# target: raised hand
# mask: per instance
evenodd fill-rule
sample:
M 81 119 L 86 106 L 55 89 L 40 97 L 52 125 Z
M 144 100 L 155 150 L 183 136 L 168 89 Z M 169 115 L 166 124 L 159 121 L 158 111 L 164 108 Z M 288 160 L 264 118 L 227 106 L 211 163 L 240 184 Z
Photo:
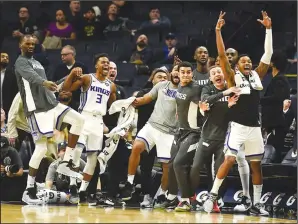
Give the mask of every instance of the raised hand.
M 268 29 L 271 29 L 272 25 L 272 22 L 270 17 L 268 16 L 266 11 L 261 11 L 263 19 L 264 20 L 257 19 L 258 23 L 259 22 Z
M 71 74 L 74 74 L 77 78 L 81 76 L 82 76 L 82 68 L 78 67 L 77 67 L 73 69 L 72 68 Z
M 221 29 L 224 25 L 225 24 L 225 20 L 223 18 L 226 13 L 221 11 L 219 17 L 219 18 L 216 25 L 216 30 L 221 30 Z

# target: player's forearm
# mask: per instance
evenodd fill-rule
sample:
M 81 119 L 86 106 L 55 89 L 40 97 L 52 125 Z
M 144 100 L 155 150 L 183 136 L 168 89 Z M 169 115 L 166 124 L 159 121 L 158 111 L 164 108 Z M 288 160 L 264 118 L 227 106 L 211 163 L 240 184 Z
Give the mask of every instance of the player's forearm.
M 75 78 L 75 75 L 73 74 L 69 74 L 66 78 L 63 84 L 62 90 L 67 91 L 71 91 L 71 88 Z
M 271 29 L 266 29 L 265 41 L 264 45 L 264 49 L 265 51 L 261 59 L 261 63 L 262 62 L 265 64 L 269 65 L 270 63 L 273 52 L 273 48 L 272 33 L 272 29 L 270 28 Z
M 216 28 L 216 42 L 218 53 L 218 55 L 220 58 L 225 57 L 225 48 L 223 40 L 221 33 L 221 30 L 218 28 Z
M 220 99 L 224 97 L 222 96 L 224 96 L 222 92 L 220 92 L 220 93 L 212 95 L 207 94 L 203 94 L 202 97 L 202 101 L 207 101 L 207 103 L 209 103 L 211 105 L 218 101 Z

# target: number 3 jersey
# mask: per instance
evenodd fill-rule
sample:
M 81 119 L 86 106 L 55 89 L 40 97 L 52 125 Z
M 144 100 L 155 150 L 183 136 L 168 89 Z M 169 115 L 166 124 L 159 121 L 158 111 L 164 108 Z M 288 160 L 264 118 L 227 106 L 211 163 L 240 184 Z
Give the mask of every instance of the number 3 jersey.
M 107 107 L 107 103 L 109 99 L 111 90 L 111 81 L 107 79 L 103 81 L 98 80 L 95 76 L 95 74 L 89 74 L 91 78 L 91 82 L 89 87 L 85 92 L 81 87 L 80 104 L 78 111 L 81 113 L 82 111 L 96 114 L 100 114 L 102 116 L 106 115 Z

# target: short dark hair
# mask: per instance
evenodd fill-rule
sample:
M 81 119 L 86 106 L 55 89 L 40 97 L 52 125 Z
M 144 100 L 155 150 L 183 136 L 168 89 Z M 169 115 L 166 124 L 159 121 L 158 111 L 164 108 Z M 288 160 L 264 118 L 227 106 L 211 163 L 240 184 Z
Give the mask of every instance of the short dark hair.
M 34 38 L 34 36 L 30 34 L 25 34 L 25 35 L 20 37 L 19 43 L 22 43 L 25 38 Z
M 188 67 L 192 69 L 193 69 L 192 66 L 192 64 L 190 62 L 184 61 L 180 63 L 179 63 L 178 67 L 178 71 L 179 71 L 181 67 Z
M 247 54 L 240 54 L 237 59 L 236 61 L 236 65 L 242 57 L 249 57 L 249 58 L 251 57 Z
M 103 57 L 107 57 L 109 60 L 109 58 L 108 54 L 104 53 L 98 53 L 100 54 L 96 54 L 94 57 L 94 67 L 96 65 L 99 59 Z
M 285 53 L 281 50 L 278 50 L 274 51 L 272 56 L 271 58 L 271 62 L 272 62 L 274 67 L 280 71 L 284 71 L 286 69 L 287 65 L 287 58 Z

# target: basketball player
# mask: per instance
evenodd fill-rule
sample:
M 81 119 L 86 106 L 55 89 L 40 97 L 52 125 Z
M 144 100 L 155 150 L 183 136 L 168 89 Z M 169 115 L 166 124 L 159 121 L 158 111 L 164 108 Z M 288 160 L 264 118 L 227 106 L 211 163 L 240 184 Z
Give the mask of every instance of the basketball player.
M 97 157 L 98 151 L 102 150 L 103 132 L 103 117 L 106 113 L 107 109 L 116 99 L 116 85 L 107 79 L 109 71 L 109 57 L 105 54 L 98 54 L 95 59 L 96 74 L 90 74 L 82 75 L 82 68 L 77 68 L 73 69 L 65 81 L 63 86 L 63 90 L 71 92 L 81 88 L 81 99 L 80 106 L 78 111 L 82 114 L 86 121 L 81 135 L 76 146 L 76 156 L 74 159 L 75 166 L 78 167 L 81 153 L 86 146 L 87 158 L 87 162 L 83 174 L 83 178 L 79 192 L 79 205 L 87 204 L 87 192 L 86 190 L 92 178 L 97 162 Z
M 190 173 L 190 180 L 193 193 L 195 193 L 195 191 L 199 185 L 200 177 L 200 173 L 201 169 L 206 162 L 209 166 L 211 160 L 214 154 L 214 172 L 217 173 L 217 171 L 224 159 L 224 151 L 223 153 L 225 138 L 228 126 L 228 108 L 234 105 L 238 99 L 239 95 L 235 95 L 229 99 L 229 95 L 232 93 L 239 93 L 239 88 L 233 87 L 227 89 L 225 83 L 224 76 L 220 67 L 215 65 L 210 68 L 210 78 L 211 84 L 204 86 L 202 91 L 201 100 L 207 102 L 210 106 L 210 110 L 205 112 L 206 120 L 203 125 L 202 130 L 201 137 L 197 147 L 193 161 L 192 167 Z M 214 209 L 213 207 L 213 212 L 219 212 L 219 208 L 215 205 Z
M 239 59 L 237 63 L 238 71 L 234 72 L 231 68 L 229 63 L 225 60 L 220 59 L 221 66 L 223 70 L 228 87 L 235 86 L 241 88 L 240 96 L 236 104 L 230 109 L 231 115 L 230 131 L 227 135 L 226 145 L 227 149 L 225 153 L 225 160 L 218 170 L 214 184 L 209 195 L 208 199 L 204 204 L 204 210 L 207 212 L 211 212 L 218 193 L 218 190 L 223 180 L 227 175 L 230 169 L 233 165 L 235 161 L 237 153 L 242 145 L 244 145 L 246 157 L 251 161 L 250 163 L 252 171 L 252 179 L 254 190 L 254 198 L 252 207 L 250 209 L 250 214 L 261 215 L 269 215 L 269 213 L 264 209 L 260 203 L 263 182 L 262 178 L 261 159 L 264 153 L 264 145 L 260 126 L 258 109 L 260 100 L 260 95 L 258 91 L 263 89 L 261 82 L 261 80 L 266 74 L 269 67 L 272 54 L 273 54 L 271 21 L 266 12 L 262 11 L 263 20 L 257 20 L 266 27 L 265 48 L 265 52 L 262 57 L 259 66 L 254 70 L 252 70 L 252 63 L 250 58 L 246 55 L 239 56 Z M 220 21 L 217 25 L 216 32 L 219 32 L 224 24 L 223 16 L 226 14 L 221 12 L 219 18 Z M 251 204 L 249 195 L 246 195 L 246 204 Z M 218 49 L 220 54 L 219 55 L 223 54 L 224 48 L 222 44 L 222 49 Z
M 200 101 L 200 94 L 201 89 L 198 83 L 194 82 L 193 79 L 192 65 L 188 62 L 181 62 L 178 66 L 180 84 L 177 91 L 176 99 L 178 123 L 179 131 L 175 134 L 175 138 L 171 150 L 171 160 L 169 166 L 169 183 L 167 200 L 162 207 L 171 208 L 176 207 L 175 211 L 181 211 L 190 210 L 190 204 L 189 200 L 190 186 L 189 180 L 188 167 L 192 162 L 197 143 L 200 136 L 200 131 L 197 127 L 197 123 L 196 121 L 198 109 L 198 105 Z M 181 191 L 181 201 L 177 207 L 178 199 L 177 200 L 178 186 Z
M 122 192 L 122 200 L 130 200 L 135 189 L 133 183 L 135 174 L 140 161 L 140 155 L 145 149 L 149 152 L 156 144 L 157 157 L 163 164 L 163 170 L 168 170 L 168 162 L 170 159 L 170 152 L 172 143 L 174 139 L 174 134 L 177 126 L 176 113 L 176 104 L 175 97 L 179 82 L 179 78 L 176 76 L 171 76 L 171 81 L 164 81 L 155 85 L 151 91 L 142 97 L 136 98 L 134 105 L 139 106 L 147 104 L 156 99 L 154 110 L 145 126 L 140 130 L 135 139 L 129 161 L 128 172 L 128 177 Z M 163 192 L 167 191 L 167 183 L 162 183 L 162 187 L 164 187 Z M 162 180 L 167 181 L 168 177 Z
M 23 103 L 25 115 L 29 122 L 32 135 L 35 142 L 35 150 L 29 162 L 29 173 L 27 181 L 27 186 L 22 198 L 23 201 L 28 204 L 40 204 L 43 202 L 36 197 L 36 188 L 35 179 L 40 163 L 47 151 L 47 138 L 52 137 L 54 129 L 60 130 L 63 122 L 71 125 L 68 141 L 69 143 L 65 153 L 64 160 L 58 167 L 57 172 L 76 178 L 81 177 L 78 173 L 72 170 L 73 149 L 75 146 L 83 128 L 84 123 L 84 119 L 81 115 L 70 108 L 58 102 L 53 92 L 57 90 L 57 84 L 47 80 L 44 68 L 40 63 L 33 58 L 35 43 L 34 38 L 30 35 L 25 35 L 20 41 L 21 54 L 15 62 L 15 72 L 19 89 Z
M 246 212 L 251 207 L 251 203 L 246 203 L 246 199 L 245 195 L 249 195 L 249 187 L 250 171 L 248 163 L 245 157 L 244 146 L 242 146 L 237 154 L 236 160 L 238 165 L 238 169 L 240 177 L 243 190 L 243 195 L 239 204 L 234 207 L 234 211 L 237 212 Z M 218 58 L 219 58 L 218 62 L 221 60 L 225 62 L 225 63 L 229 63 L 231 68 L 235 70 L 237 70 L 237 66 L 236 65 L 238 58 L 238 51 L 232 48 L 228 48 L 225 52 L 225 54 L 223 54 L 224 50 L 224 44 L 220 32 L 216 32 L 216 42 L 219 54 Z M 222 197 L 226 191 L 226 184 L 222 184 L 219 194 Z M 217 24 L 217 26 L 220 26 L 220 24 Z M 222 22 L 218 21 L 218 23 Z

